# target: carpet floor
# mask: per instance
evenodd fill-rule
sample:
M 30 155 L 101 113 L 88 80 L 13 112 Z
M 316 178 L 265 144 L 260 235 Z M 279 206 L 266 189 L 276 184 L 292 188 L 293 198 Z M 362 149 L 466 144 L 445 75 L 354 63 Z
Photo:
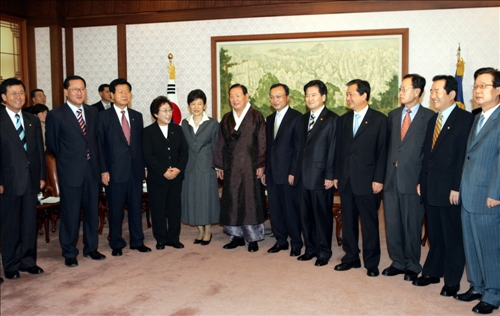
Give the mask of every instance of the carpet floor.
M 289 250 L 269 255 L 266 251 L 275 244 L 275 239 L 269 236 L 259 243 L 260 251 L 250 254 L 244 246 L 228 251 L 221 247 L 229 241 L 219 225 L 213 226 L 213 241 L 207 246 L 192 244 L 197 235 L 196 227 L 182 225 L 181 240 L 185 246 L 184 250 L 168 247 L 160 252 L 154 248 L 156 243 L 144 217 L 145 244 L 154 250 L 143 254 L 125 247 L 122 257 L 113 257 L 106 239 L 108 231 L 106 224 L 104 234 L 100 236 L 99 250 L 108 257 L 103 261 L 94 261 L 79 255 L 79 266 L 74 268 L 65 267 L 57 232 L 50 235 L 50 243 L 45 242 L 44 236 L 38 236 L 38 263 L 46 272 L 41 275 L 22 274 L 19 280 L 6 280 L 0 287 L 0 312 L 1 316 L 14 315 L 472 315 L 471 309 L 477 302 L 464 303 L 439 295 L 443 283 L 417 287 L 404 280 L 402 275 L 391 277 L 381 276 L 373 278 L 368 277 L 364 268 L 340 272 L 333 269 L 344 254 L 334 239 L 333 256 L 328 265 L 321 267 L 314 266 L 315 260 L 301 262 L 289 256 Z M 380 266 L 380 271 L 389 266 L 391 262 L 388 256 L 383 221 L 383 210 L 380 217 L 382 256 Z M 462 292 L 468 289 L 465 273 L 461 284 Z M 124 221 L 124 238 L 128 239 L 128 224 Z M 427 254 L 428 247 L 422 247 L 422 264 Z M 265 224 L 269 231 L 270 225 L 268 220 Z M 80 237 L 79 247 L 81 253 L 82 246 Z

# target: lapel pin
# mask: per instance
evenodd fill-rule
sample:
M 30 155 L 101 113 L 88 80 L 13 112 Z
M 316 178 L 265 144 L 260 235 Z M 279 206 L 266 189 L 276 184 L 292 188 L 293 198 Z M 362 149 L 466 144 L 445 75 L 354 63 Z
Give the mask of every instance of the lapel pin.
M 324 118 L 320 118 L 321 122 L 323 119 Z
M 29 126 L 32 126 L 32 124 L 29 124 Z
M 449 130 L 450 128 L 448 125 L 447 129 Z

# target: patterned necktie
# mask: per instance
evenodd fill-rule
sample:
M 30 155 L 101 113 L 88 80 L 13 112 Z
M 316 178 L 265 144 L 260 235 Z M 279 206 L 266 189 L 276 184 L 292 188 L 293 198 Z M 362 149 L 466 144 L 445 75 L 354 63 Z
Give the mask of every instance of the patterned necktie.
M 410 126 L 411 122 L 410 113 L 411 113 L 411 109 L 407 109 L 406 112 L 401 128 L 401 140 L 403 140 Z
M 359 120 L 361 115 L 357 113 L 355 115 L 355 123 L 353 131 L 353 137 L 355 136 L 359 127 Z
M 484 114 L 481 114 L 480 118 L 477 125 L 475 132 L 475 136 L 477 136 L 477 135 L 481 129 L 484 121 Z
M 315 121 L 315 117 L 313 113 L 311 113 L 309 125 L 308 131 L 311 131 L 314 125 Z
M 433 136 L 432 147 L 431 149 L 433 149 L 437 139 L 440 133 L 442 125 L 442 115 L 443 114 L 439 113 L 436 123 Z
M 78 109 L 77 112 L 77 119 L 80 126 L 85 137 L 87 135 L 86 125 L 83 119 L 82 110 L 83 109 Z M 90 158 L 90 154 L 88 149 L 87 148 L 87 153 L 86 157 L 88 161 Z
M 19 137 L 22 143 L 25 150 L 26 152 L 27 150 L 27 144 L 24 130 L 20 120 L 20 116 L 19 114 L 15 114 L 16 122 L 16 129 Z
M 125 115 L 125 111 L 123 110 L 121 111 L 122 115 L 121 121 L 122 125 L 122 129 L 126 139 L 127 139 L 128 144 L 130 145 L 130 127 L 127 120 Z

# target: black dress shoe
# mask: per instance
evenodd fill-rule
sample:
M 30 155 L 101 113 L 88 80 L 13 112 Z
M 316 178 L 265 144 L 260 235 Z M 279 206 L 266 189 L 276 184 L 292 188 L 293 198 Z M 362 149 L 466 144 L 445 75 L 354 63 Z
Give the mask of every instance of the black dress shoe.
M 377 267 L 373 267 L 371 268 L 367 268 L 367 275 L 370 277 L 375 277 L 379 276 L 379 269 Z
M 315 266 L 324 266 L 328 264 L 329 260 L 330 259 L 322 258 L 318 258 L 315 263 Z
M 407 281 L 415 281 L 418 277 L 418 273 L 417 273 L 409 270 L 405 273 L 404 278 L 404 280 Z
M 454 298 L 460 301 L 471 302 L 469 301 L 477 300 L 482 298 L 482 294 L 480 293 L 475 292 L 473 287 L 471 287 L 467 292 L 460 294 L 455 295 Z
M 185 247 L 184 246 L 181 242 L 177 241 L 178 242 L 169 243 L 165 243 L 166 246 L 169 246 L 177 249 L 181 249 Z
M 161 250 L 165 249 L 165 244 L 161 242 L 157 242 L 156 247 L 157 250 Z
M 259 247 L 257 241 L 252 241 L 254 242 L 249 242 L 248 247 L 248 252 L 255 252 L 259 250 Z
M 69 267 L 74 267 L 78 266 L 78 262 L 76 258 L 76 257 L 72 258 L 65 258 L 65 265 Z
M 430 284 L 435 284 L 440 283 L 440 278 L 436 277 L 424 276 L 420 276 L 422 277 L 419 277 L 412 282 L 413 285 L 418 286 L 426 286 Z
M 87 254 L 82 255 L 85 257 L 89 257 L 93 260 L 102 260 L 106 259 L 106 256 L 102 254 L 96 250 L 90 252 Z
M 349 270 L 353 268 L 360 268 L 361 266 L 361 264 L 359 260 L 356 260 L 356 261 L 349 263 L 341 263 L 337 265 L 336 265 L 334 269 L 337 271 L 345 271 Z
M 38 266 L 35 265 L 35 266 L 28 268 L 19 268 L 19 271 L 22 272 L 26 272 L 30 274 L 40 274 L 44 273 L 44 270 Z
M 210 239 L 208 241 L 202 240 L 200 244 L 203 246 L 209 245 L 211 241 L 212 237 L 212 233 L 210 236 Z
M 284 245 L 281 245 L 281 246 L 276 243 L 276 244 L 266 252 L 271 253 L 276 253 L 282 250 L 288 250 L 289 247 L 288 244 Z
M 239 246 L 244 246 L 245 244 L 245 240 L 242 238 L 233 238 L 229 243 L 223 246 L 224 249 L 233 249 L 238 247 Z
M 297 260 L 302 261 L 308 261 L 312 259 L 317 256 L 313 253 L 304 253 L 304 254 L 298 257 Z
M 292 247 L 290 252 L 290 256 L 294 257 L 299 256 L 300 256 L 301 252 L 301 248 L 296 247 Z
M 406 272 L 402 270 L 396 268 L 391 265 L 391 266 L 383 270 L 382 274 L 385 276 L 395 276 L 400 274 L 404 274 Z
M 19 271 L 5 271 L 4 274 L 6 278 L 12 280 L 19 279 L 20 277 Z
M 493 312 L 493 310 L 497 309 L 498 307 L 499 306 L 495 307 L 495 306 L 485 302 L 482 301 L 480 302 L 472 308 L 472 311 L 479 314 L 489 314 Z
M 112 256 L 117 257 L 122 256 L 123 254 L 122 249 L 120 248 L 112 248 Z
M 202 239 L 195 239 L 194 242 L 194 244 L 199 244 L 204 240 Z
M 148 247 L 144 245 L 142 245 L 138 247 L 130 247 L 131 250 L 137 250 L 142 253 L 151 252 L 151 248 Z
M 440 293 L 440 295 L 448 297 L 452 297 L 456 295 L 458 292 L 460 288 L 460 286 L 459 285 L 455 286 L 453 286 L 445 284 L 442 289 Z

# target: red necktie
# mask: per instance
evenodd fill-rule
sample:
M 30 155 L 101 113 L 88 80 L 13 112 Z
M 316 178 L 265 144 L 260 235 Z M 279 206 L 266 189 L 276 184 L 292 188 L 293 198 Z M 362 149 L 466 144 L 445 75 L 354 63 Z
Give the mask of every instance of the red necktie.
M 125 111 L 123 110 L 121 111 L 122 115 L 121 121 L 122 125 L 122 129 L 126 139 L 127 139 L 128 144 L 130 145 L 130 127 L 127 120 L 125 115 Z
M 411 123 L 411 119 L 410 116 L 411 110 L 409 109 L 407 109 L 406 114 L 403 121 L 401 129 L 401 140 L 403 140 L 409 128 Z

